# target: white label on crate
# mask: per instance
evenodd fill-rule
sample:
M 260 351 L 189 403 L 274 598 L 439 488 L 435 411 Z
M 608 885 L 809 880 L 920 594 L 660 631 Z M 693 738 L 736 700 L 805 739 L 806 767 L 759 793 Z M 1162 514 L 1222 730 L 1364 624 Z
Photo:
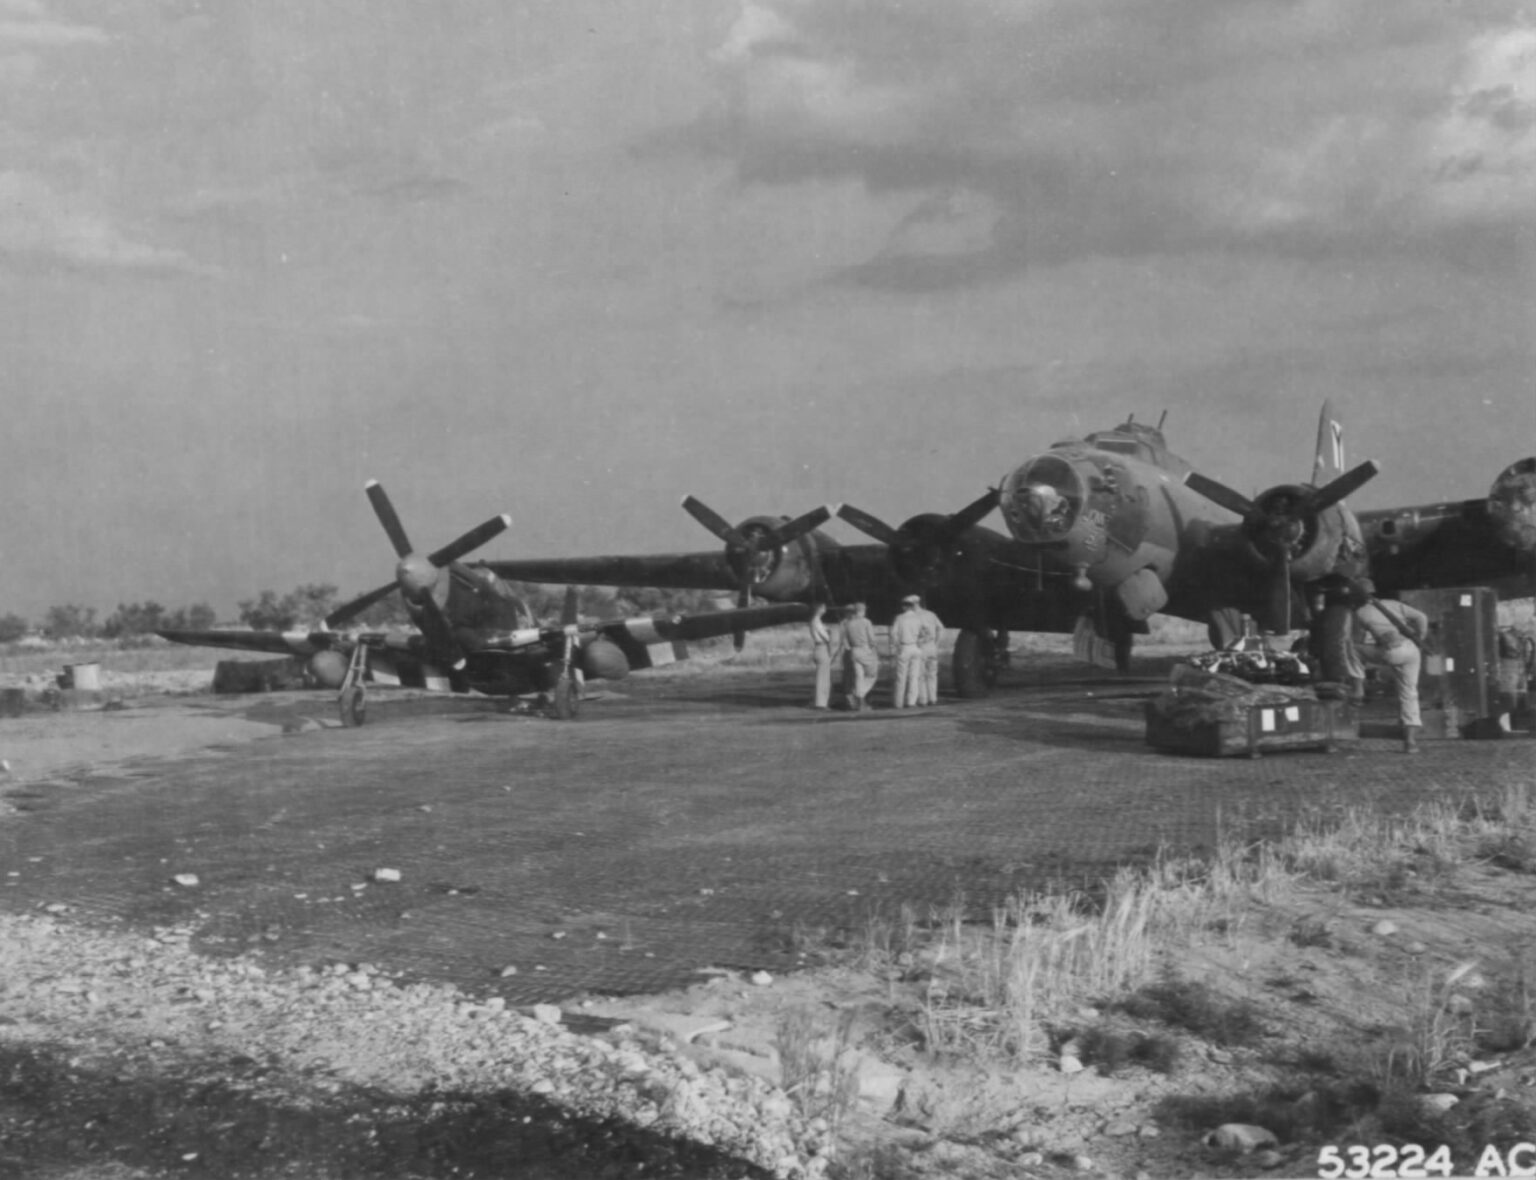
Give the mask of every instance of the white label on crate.
M 1444 660 L 1444 670 L 1449 673 L 1455 671 L 1455 660 L 1451 657 L 1446 657 Z
M 1469 607 L 1473 605 L 1473 596 L 1470 594 L 1464 594 L 1460 596 L 1460 605 L 1464 607 Z
M 1286 720 L 1290 722 L 1298 722 L 1300 719 L 1300 711 L 1299 706 L 1286 707 L 1285 714 Z
M 1276 727 L 1275 714 L 1274 710 L 1265 709 L 1261 711 L 1260 721 L 1262 731 L 1269 732 L 1274 731 Z

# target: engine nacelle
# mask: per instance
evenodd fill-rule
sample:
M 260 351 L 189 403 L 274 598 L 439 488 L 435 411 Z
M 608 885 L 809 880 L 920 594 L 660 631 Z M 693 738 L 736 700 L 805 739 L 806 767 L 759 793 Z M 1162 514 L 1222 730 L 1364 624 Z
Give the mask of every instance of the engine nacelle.
M 345 677 L 349 662 L 343 654 L 334 650 L 324 650 L 314 653 L 307 662 L 307 670 L 310 677 L 324 688 L 335 689 L 340 687 Z
M 579 663 L 584 676 L 589 679 L 620 680 L 627 676 L 631 669 L 627 658 L 618 645 L 607 639 L 598 637 L 587 642 L 580 648 Z
M 1308 582 L 1337 572 L 1352 576 L 1364 572 L 1361 530 L 1347 508 L 1337 502 L 1318 509 L 1311 505 L 1314 489 L 1301 485 L 1280 485 L 1264 491 L 1255 499 L 1255 512 L 1244 524 L 1244 533 L 1254 550 L 1258 564 L 1268 565 L 1283 551 L 1288 559 L 1292 582 Z
M 1536 559 L 1536 458 L 1527 458 L 1512 464 L 1499 474 L 1490 489 L 1489 504 L 1490 515 L 1497 521 L 1501 536 L 1510 546 L 1530 559 Z
M 728 545 L 726 549 L 727 562 L 739 578 L 745 572 L 750 574 L 754 594 L 771 601 L 791 600 L 812 587 L 814 583 L 812 560 L 807 554 L 807 547 L 815 543 L 808 538 L 799 538 L 784 545 L 764 544 L 752 555 Z M 787 517 L 758 516 L 743 521 L 736 529 L 745 536 L 762 538 L 776 526 L 787 522 Z

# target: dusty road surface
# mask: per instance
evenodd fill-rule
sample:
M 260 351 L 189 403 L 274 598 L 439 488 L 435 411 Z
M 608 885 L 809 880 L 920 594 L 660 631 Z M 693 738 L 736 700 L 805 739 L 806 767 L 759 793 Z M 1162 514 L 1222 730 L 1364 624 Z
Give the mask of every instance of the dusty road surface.
M 963 903 L 977 915 L 1020 886 L 1091 886 L 1118 863 L 1214 842 L 1220 823 L 1276 825 L 1305 806 L 1404 806 L 1456 789 L 1486 789 L 1530 774 L 1527 742 L 1443 743 L 1409 761 L 1385 739 L 1360 741 L 1339 752 L 1206 761 L 1151 753 L 1143 742 L 1142 702 L 1163 680 L 1151 660 L 1144 677 L 1124 678 L 1062 663 L 1017 672 L 992 700 L 856 715 L 807 710 L 804 674 L 744 671 L 628 681 L 567 724 L 508 714 L 489 701 L 374 699 L 368 727 L 339 729 L 326 694 L 145 700 L 119 712 L 66 717 L 85 753 L 94 732 L 200 727 L 214 745 L 196 752 L 59 767 L 0 789 L 0 907 L 191 929 L 194 949 L 219 956 L 258 950 L 275 963 L 371 962 L 407 978 L 444 980 L 518 1004 L 595 994 L 649 993 L 687 983 L 708 967 L 781 971 L 798 966 L 807 947 L 855 938 L 871 916 Z
M 1275 829 L 1304 807 L 1404 809 L 1425 799 L 1525 782 L 1531 742 L 1441 744 L 1407 760 L 1385 739 L 1249 762 L 1162 757 L 1143 745 L 1142 701 L 1165 680 L 1166 660 L 1125 679 L 1046 659 L 1013 673 L 995 698 L 913 713 L 817 714 L 804 708 L 805 675 L 736 668 L 637 679 L 590 703 L 574 725 L 510 714 L 491 701 L 375 697 L 366 729 L 340 729 L 328 695 L 133 696 L 115 710 L 0 720 L 0 753 L 12 766 L 0 785 L 0 1174 L 67 1180 L 166 1180 L 170 1177 L 671 1176 L 837 1176 L 831 1133 L 782 1090 L 772 1059 L 784 1011 L 864 1010 L 872 995 L 839 992 L 836 973 L 785 973 L 878 927 L 959 903 L 976 916 L 1020 886 L 1090 886 L 1116 864 L 1212 843 L 1223 824 Z M 913 1053 L 878 1032 L 862 1060 L 896 1057 L 859 1079 L 871 1135 L 890 1135 L 891 1085 L 934 1107 L 907 1163 L 980 1151 L 962 1172 L 1013 1175 L 1035 1147 L 1069 1163 L 1111 1123 L 1145 1108 L 1158 1088 L 1102 1079 L 1099 1097 L 1001 1151 L 973 1143 L 977 1089 L 956 1089 L 954 1127 Z M 1205 1167 L 1198 1139 L 1137 1140 L 1121 1162 L 1167 1176 Z M 1035 1072 L 1031 1101 L 1066 1111 L 1056 1075 Z M 729 1041 L 691 1043 L 695 1032 L 730 1025 Z

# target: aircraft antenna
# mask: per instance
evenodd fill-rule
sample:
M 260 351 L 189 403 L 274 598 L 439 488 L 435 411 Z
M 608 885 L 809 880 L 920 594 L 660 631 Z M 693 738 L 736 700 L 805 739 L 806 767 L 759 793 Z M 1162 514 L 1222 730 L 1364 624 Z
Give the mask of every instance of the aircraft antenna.
M 1165 408 L 1159 418 L 1156 429 L 1161 432 L 1169 410 Z

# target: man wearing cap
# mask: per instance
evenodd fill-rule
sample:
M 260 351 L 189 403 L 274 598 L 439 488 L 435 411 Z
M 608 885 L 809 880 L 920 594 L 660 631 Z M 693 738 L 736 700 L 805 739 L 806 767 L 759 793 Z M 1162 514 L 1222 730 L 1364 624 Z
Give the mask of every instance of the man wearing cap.
M 895 668 L 892 703 L 895 709 L 921 704 L 923 677 L 923 659 L 921 643 L 925 629 L 925 623 L 920 613 L 921 601 L 918 595 L 912 594 L 902 598 L 902 610 L 890 626 L 890 639 Z
M 866 616 L 866 603 L 856 602 L 851 605 L 849 614 L 843 622 L 842 637 L 847 660 L 852 672 L 852 681 L 843 685 L 848 693 L 848 704 L 851 711 L 859 711 L 867 707 L 867 696 L 878 679 L 879 665 L 874 626 Z
M 1396 600 L 1374 597 L 1374 584 L 1367 578 L 1359 578 L 1352 583 L 1347 592 L 1347 600 L 1352 608 L 1357 638 L 1367 634 L 1374 640 L 1381 662 L 1385 664 L 1395 690 L 1403 733 L 1403 751 L 1410 754 L 1418 753 L 1417 735 L 1422 724 L 1418 696 L 1418 684 L 1422 659 L 1420 644 L 1428 632 L 1428 618 L 1423 613 Z
M 813 709 L 824 710 L 829 708 L 833 667 L 842 651 L 842 628 L 828 625 L 824 617 L 826 610 L 825 604 L 817 603 L 813 608 L 809 626 L 815 675 Z
M 936 705 L 938 701 L 938 685 L 940 654 L 939 647 L 944 627 L 942 621 L 937 614 L 927 607 L 920 605 L 917 611 L 924 626 L 918 642 L 922 658 L 922 670 L 918 703 L 922 705 Z

